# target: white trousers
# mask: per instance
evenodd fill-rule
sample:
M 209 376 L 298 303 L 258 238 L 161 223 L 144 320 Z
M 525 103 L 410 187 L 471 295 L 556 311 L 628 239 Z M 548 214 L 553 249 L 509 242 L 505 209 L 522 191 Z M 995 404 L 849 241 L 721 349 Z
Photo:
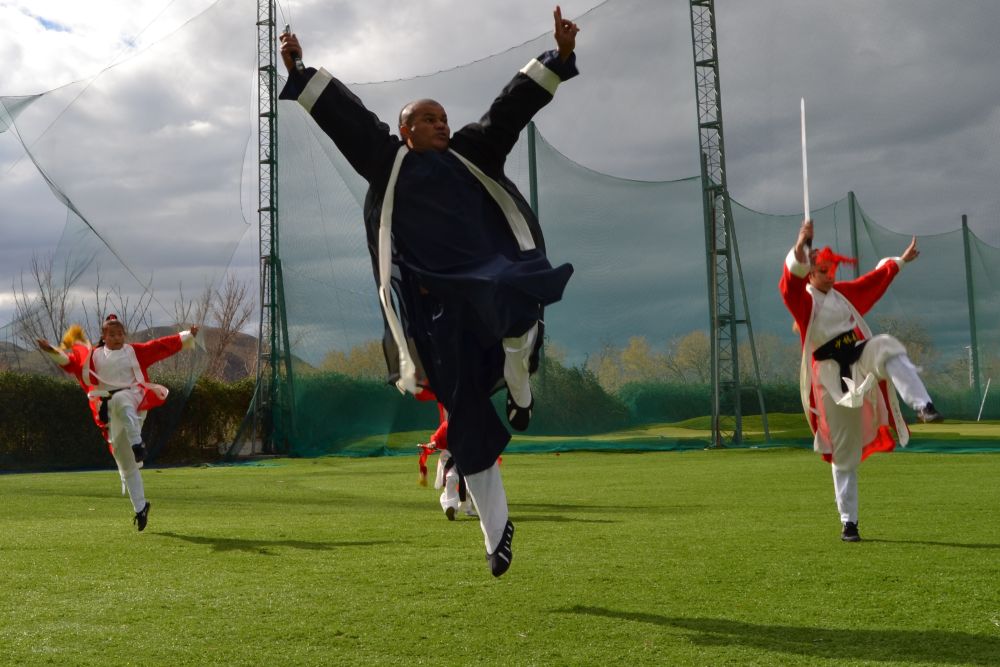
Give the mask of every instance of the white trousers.
M 447 511 L 450 507 L 458 511 L 464 511 L 467 515 L 474 516 L 475 512 L 471 498 L 471 494 L 467 494 L 466 501 L 461 502 L 459 491 L 459 484 L 460 476 L 455 465 L 445 472 L 444 468 L 451 456 L 449 450 L 443 450 L 439 457 L 437 478 L 442 480 L 442 492 L 439 499 L 442 510 Z
M 846 407 L 836 404 L 829 392 L 823 392 L 823 408 L 825 412 L 831 445 L 834 465 L 838 470 L 853 470 L 860 464 L 863 445 L 862 409 Z M 931 401 L 926 389 L 918 374 L 915 366 L 905 353 L 891 356 L 880 366 L 874 360 L 870 360 L 863 354 L 861 362 L 869 366 L 878 379 L 890 381 L 905 403 L 918 411 Z
M 849 470 L 840 470 L 835 466 L 831 466 L 833 477 L 837 507 L 842 523 L 849 522 L 858 523 L 858 477 L 857 468 Z
M 505 352 L 504 377 L 514 402 L 520 407 L 525 408 L 529 406 L 531 402 L 530 376 L 529 372 L 530 356 L 534 347 L 538 331 L 538 324 L 536 323 L 522 336 L 503 339 L 503 347 Z
M 474 474 L 465 476 L 468 494 L 472 498 L 479 515 L 481 527 L 484 534 L 487 553 L 493 553 L 499 544 L 508 520 L 508 510 L 507 501 L 498 463 L 494 463 L 490 468 Z
M 131 446 L 142 442 L 141 430 L 145 417 L 145 411 L 139 412 L 138 406 L 142 398 L 142 390 L 129 388 L 116 393 L 108 400 L 108 434 L 113 456 L 117 464 L 122 481 L 125 486 L 135 511 L 139 512 L 145 507 L 146 501 L 143 482 L 140 471 L 140 465 L 136 461 Z
M 827 400 L 826 406 L 833 447 L 833 461 L 832 470 L 837 508 L 842 522 L 857 522 L 859 504 L 857 467 L 860 463 L 863 445 L 861 441 L 860 410 L 835 405 L 832 400 Z M 914 409 L 919 410 L 926 406 L 931 400 L 915 366 L 906 354 L 898 354 L 886 360 L 883 368 L 874 369 L 878 378 L 890 380 L 904 402 Z
M 886 361 L 885 370 L 903 401 L 912 408 L 919 411 L 932 401 L 919 375 L 916 367 L 906 354 L 894 356 Z

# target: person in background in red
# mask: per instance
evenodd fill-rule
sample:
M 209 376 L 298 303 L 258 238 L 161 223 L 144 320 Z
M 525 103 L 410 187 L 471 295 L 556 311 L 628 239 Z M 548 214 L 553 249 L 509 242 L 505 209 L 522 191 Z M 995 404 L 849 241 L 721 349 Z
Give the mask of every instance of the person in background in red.
M 447 411 L 443 405 L 438 403 L 440 423 L 437 429 L 427 444 L 419 444 L 421 451 L 418 464 L 420 472 L 419 484 L 426 487 L 428 474 L 427 461 L 431 453 L 439 452 L 434 487 L 442 490 L 439 500 L 441 507 L 449 521 L 454 521 L 456 514 L 460 511 L 471 517 L 477 516 L 472 499 L 468 496 L 464 479 L 454 464 L 454 459 L 448 450 L 447 432 L 448 428 L 448 418 Z M 433 394 L 425 389 L 416 395 L 417 400 L 434 400 Z M 426 398 L 422 397 L 425 393 L 430 395 Z

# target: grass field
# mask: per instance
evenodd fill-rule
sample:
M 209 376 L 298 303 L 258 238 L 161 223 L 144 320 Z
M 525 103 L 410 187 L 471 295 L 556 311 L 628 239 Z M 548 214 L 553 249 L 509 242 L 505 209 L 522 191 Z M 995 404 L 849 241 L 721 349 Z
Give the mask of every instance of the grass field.
M 625 453 L 513 454 L 504 457 L 503 472 L 516 528 L 513 568 L 499 580 L 489 576 L 477 520 L 446 522 L 434 490 L 417 486 L 415 457 L 282 459 L 256 465 L 145 470 L 152 510 L 148 530 L 137 534 L 114 471 L 0 476 L 0 665 L 846 665 L 1000 665 L 1000 455 L 898 454 L 875 456 L 861 467 L 861 544 L 841 543 L 829 468 L 809 451 L 794 449 Z

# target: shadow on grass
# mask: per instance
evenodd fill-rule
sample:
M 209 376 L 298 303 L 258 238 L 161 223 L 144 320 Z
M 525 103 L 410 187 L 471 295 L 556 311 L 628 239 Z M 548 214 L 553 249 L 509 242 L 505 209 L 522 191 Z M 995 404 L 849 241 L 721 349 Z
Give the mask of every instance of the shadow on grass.
M 625 506 L 586 504 L 556 503 L 509 503 L 509 507 L 515 507 L 528 510 L 555 510 L 578 511 L 621 512 L 654 509 L 648 506 Z
M 608 524 L 618 523 L 617 521 L 609 519 L 592 519 L 576 518 L 557 515 L 533 515 L 511 514 L 511 521 L 516 524 L 524 522 L 532 522 L 573 523 Z
M 1000 549 L 1000 544 L 955 543 L 951 542 L 926 541 L 914 540 L 903 540 L 873 539 L 865 538 L 864 542 L 875 543 L 898 544 L 910 544 L 928 546 L 935 546 L 950 547 L 970 549 Z
M 387 540 L 328 542 L 313 542 L 298 540 L 257 540 L 181 535 L 170 532 L 159 532 L 155 535 L 184 541 L 194 544 L 211 546 L 214 552 L 241 551 L 263 555 L 271 555 L 269 548 L 284 547 L 317 551 L 328 551 L 336 548 L 358 546 L 374 546 L 395 543 Z
M 578 605 L 556 610 L 560 613 L 581 614 L 650 624 L 684 630 L 692 643 L 707 647 L 739 646 L 755 649 L 824 659 L 974 665 L 996 665 L 1000 650 L 1000 638 L 937 630 L 837 629 L 780 625 L 765 625 L 724 619 L 672 617 Z
M 698 513 L 708 508 L 704 505 L 614 505 L 539 503 L 509 503 L 509 507 L 529 511 L 553 510 L 560 511 L 597 512 L 612 514 L 623 514 L 658 511 L 658 512 L 679 514 L 684 513 Z

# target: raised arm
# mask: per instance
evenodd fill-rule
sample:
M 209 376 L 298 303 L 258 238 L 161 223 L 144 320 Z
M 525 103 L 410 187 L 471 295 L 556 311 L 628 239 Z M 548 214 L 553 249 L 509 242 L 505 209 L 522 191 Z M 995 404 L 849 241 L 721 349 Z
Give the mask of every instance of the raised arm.
M 561 11 L 558 6 L 554 12 L 556 49 L 542 54 L 522 68 L 501 92 L 478 123 L 473 123 L 456 132 L 454 146 L 460 153 L 477 152 L 478 156 L 466 155 L 471 158 L 478 157 L 487 164 L 492 163 L 495 169 L 501 169 L 507 155 L 513 148 L 521 132 L 535 114 L 552 99 L 559 84 L 579 74 L 575 62 L 576 35 L 580 28 L 573 22 L 562 18 Z
M 296 34 L 282 33 L 280 53 L 288 73 L 288 79 L 279 97 L 284 100 L 295 100 L 308 111 L 318 125 L 334 142 L 356 171 L 369 182 L 381 177 L 377 170 L 385 162 L 381 158 L 385 151 L 394 151 L 401 141 L 391 135 L 389 127 L 373 113 L 341 82 L 324 69 L 306 68 L 302 71 L 297 70 L 294 63 L 295 56 L 302 58 L 303 51 Z
M 813 226 L 813 221 L 809 219 L 804 220 L 793 248 L 795 259 L 801 264 L 809 264 L 809 257 L 808 252 L 811 245 L 814 233 Z
M 562 62 L 566 62 L 575 49 L 575 41 L 579 28 L 574 22 L 567 20 L 562 17 L 561 8 L 557 5 L 553 14 L 555 22 L 555 30 L 554 35 L 558 48 L 560 58 Z
M 910 243 L 901 255 L 901 259 L 905 262 L 908 263 L 914 260 L 919 256 L 920 252 L 917 248 L 916 236 L 913 236 Z

